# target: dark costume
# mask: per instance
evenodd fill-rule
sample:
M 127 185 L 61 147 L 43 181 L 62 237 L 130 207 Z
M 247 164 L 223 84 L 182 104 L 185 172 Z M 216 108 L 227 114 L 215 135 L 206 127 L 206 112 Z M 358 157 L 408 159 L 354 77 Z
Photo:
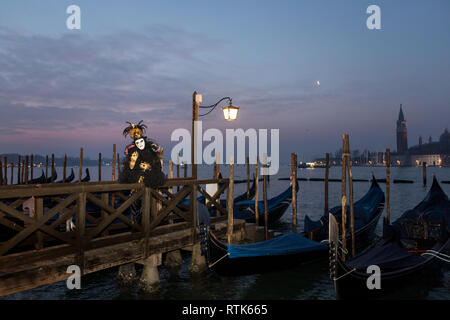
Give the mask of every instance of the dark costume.
M 134 142 L 126 147 L 125 152 L 125 158 L 119 179 L 121 183 L 144 183 L 147 187 L 156 188 L 164 184 L 166 178 L 162 170 L 161 161 L 159 156 L 162 149 L 155 143 L 147 139 L 143 134 L 146 128 L 146 126 L 140 121 L 137 125 L 129 123 L 131 125 L 123 131 L 124 136 L 130 135 L 134 140 Z M 131 210 L 133 221 L 139 222 L 141 218 L 141 200 L 136 200 L 131 207 Z

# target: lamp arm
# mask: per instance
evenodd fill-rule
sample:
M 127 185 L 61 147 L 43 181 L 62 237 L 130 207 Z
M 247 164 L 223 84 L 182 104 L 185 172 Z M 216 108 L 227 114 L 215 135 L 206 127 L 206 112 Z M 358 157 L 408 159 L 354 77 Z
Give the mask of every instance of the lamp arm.
M 199 117 L 202 116 L 204 116 L 212 112 L 220 103 L 221 102 L 225 100 L 229 100 L 231 104 L 232 100 L 230 97 L 224 97 L 214 104 L 209 106 L 199 106 L 199 108 L 210 109 L 207 113 L 199 115 Z

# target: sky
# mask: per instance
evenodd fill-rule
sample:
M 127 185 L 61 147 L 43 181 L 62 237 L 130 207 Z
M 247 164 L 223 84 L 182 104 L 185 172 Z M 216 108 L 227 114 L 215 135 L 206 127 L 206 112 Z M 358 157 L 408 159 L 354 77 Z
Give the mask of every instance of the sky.
M 410 145 L 418 144 L 419 135 L 436 139 L 450 124 L 450 4 L 449 0 L 346 1 L 252 0 L 130 1 L 44 0 L 40 1 L 2 0 L 0 4 L 0 153 L 77 155 L 81 146 L 86 156 L 96 158 L 100 151 L 105 156 L 111 152 L 114 142 L 121 151 L 130 141 L 121 135 L 127 121 L 136 122 L 143 119 L 148 128 L 147 135 L 169 150 L 175 143 L 170 141 L 171 133 L 178 128 L 191 129 L 193 91 L 203 94 L 203 105 L 209 105 L 228 95 L 240 109 L 238 120 L 225 123 L 219 109 L 202 118 L 204 128 L 218 128 L 224 132 L 228 128 L 280 129 L 280 161 L 288 163 L 291 151 L 297 153 L 300 160 L 307 161 L 338 149 L 342 146 L 341 134 L 349 133 L 351 149 L 380 151 L 396 149 L 395 126 L 401 103 L 407 122 Z M 81 30 L 70 30 L 66 27 L 67 7 L 74 4 L 81 8 Z M 381 30 L 369 30 L 366 25 L 368 5 L 378 5 L 381 10 Z

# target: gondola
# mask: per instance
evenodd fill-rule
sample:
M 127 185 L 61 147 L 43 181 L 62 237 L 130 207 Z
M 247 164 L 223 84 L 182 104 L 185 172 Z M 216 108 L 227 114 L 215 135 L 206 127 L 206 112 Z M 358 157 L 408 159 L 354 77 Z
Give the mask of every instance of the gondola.
M 54 182 L 57 183 L 69 183 L 73 181 L 75 177 L 74 171 L 72 167 L 71 172 L 71 173 L 67 178 L 66 176 L 65 181 L 61 180 Z
M 312 261 L 327 255 L 328 247 L 325 243 L 321 243 L 310 240 L 300 234 L 290 233 L 265 241 L 258 242 L 250 244 L 234 245 L 229 245 L 221 241 L 209 230 L 208 237 L 207 260 L 209 268 L 221 275 L 227 276 L 246 275 L 273 271 L 277 271 L 293 267 L 307 261 Z
M 56 171 L 54 171 L 54 174 L 53 174 L 49 177 L 46 178 L 44 183 L 50 183 L 54 182 L 57 178 L 58 176 Z
M 383 237 L 371 248 L 357 257 L 344 261 L 340 253 L 341 246 L 337 238 L 338 230 L 337 223 L 333 217 L 330 218 L 330 246 L 330 268 L 331 276 L 334 281 L 335 294 L 338 299 L 351 298 L 364 298 L 377 297 L 395 290 L 406 284 L 410 284 L 435 274 L 439 269 L 439 262 L 450 263 L 450 242 L 449 238 L 450 228 L 450 202 L 448 196 L 443 192 L 434 176 L 432 187 L 424 200 L 411 210 L 406 211 L 403 215 L 390 225 L 384 221 L 383 230 Z M 367 272 L 367 268 L 373 265 L 378 266 L 380 271 L 380 289 L 373 289 L 369 290 L 367 285 L 368 279 L 372 274 Z
M 292 186 L 289 186 L 287 189 L 278 195 L 272 198 L 267 200 L 268 208 L 267 207 L 268 215 L 268 221 L 269 225 L 270 225 L 278 221 L 282 216 L 290 205 L 292 201 Z M 233 215 L 235 219 L 244 219 L 248 222 L 253 223 L 255 222 L 255 200 L 247 200 L 234 203 L 234 210 Z M 264 225 L 264 200 L 258 201 L 259 223 L 260 225 Z M 298 193 L 298 180 L 296 183 L 296 189 Z
M 360 199 L 354 203 L 354 219 L 356 252 L 366 248 L 373 240 L 375 236 L 375 230 L 384 208 L 385 200 L 385 196 L 376 179 L 373 176 L 371 186 L 365 195 Z M 341 221 L 342 217 L 342 206 L 336 206 L 331 209 L 317 221 L 311 220 L 308 215 L 305 215 L 304 226 L 304 231 L 308 238 L 317 241 L 323 241 L 329 239 L 328 218 L 330 213 L 335 217 L 337 221 Z M 350 210 L 349 206 L 346 206 L 347 222 L 348 220 L 347 230 L 350 230 Z M 351 251 L 351 242 L 347 242 L 350 243 L 348 247 Z M 350 238 L 350 232 L 346 235 Z
M 309 239 L 314 235 L 305 232 L 301 234 L 290 233 L 270 240 L 251 244 L 237 245 L 228 245 L 222 242 L 210 231 L 208 233 L 208 262 L 210 269 L 222 275 L 239 275 L 279 270 L 301 264 L 308 263 L 319 260 L 327 259 L 328 255 L 328 249 L 327 238 L 320 241 L 316 233 L 316 240 Z M 359 227 L 355 230 L 355 235 L 357 240 L 372 238 L 377 223 L 384 207 L 384 193 L 373 178 L 371 187 L 364 197 L 354 204 L 355 213 L 364 214 L 357 208 L 362 208 L 367 215 L 372 217 L 364 225 L 354 224 Z M 333 211 L 337 216 L 340 212 L 341 207 L 335 207 L 329 211 Z M 322 232 L 328 232 L 325 227 Z M 349 234 L 347 239 L 351 239 Z
M 81 182 L 89 182 L 90 180 L 90 176 L 89 169 L 87 168 L 85 169 L 86 175 L 82 180 L 81 178 Z
M 31 181 L 29 181 L 29 184 L 41 184 L 46 183 L 46 180 L 45 175 L 43 169 L 42 172 L 41 176 L 37 178 L 31 179 Z

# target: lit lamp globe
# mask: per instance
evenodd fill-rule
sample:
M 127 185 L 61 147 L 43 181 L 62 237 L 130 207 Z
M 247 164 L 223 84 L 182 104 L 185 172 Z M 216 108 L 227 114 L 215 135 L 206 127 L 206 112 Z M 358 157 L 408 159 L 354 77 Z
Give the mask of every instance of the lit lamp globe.
M 237 119 L 239 108 L 232 105 L 230 101 L 230 105 L 226 107 L 223 107 L 222 109 L 224 116 L 225 120 L 229 121 L 233 121 Z

